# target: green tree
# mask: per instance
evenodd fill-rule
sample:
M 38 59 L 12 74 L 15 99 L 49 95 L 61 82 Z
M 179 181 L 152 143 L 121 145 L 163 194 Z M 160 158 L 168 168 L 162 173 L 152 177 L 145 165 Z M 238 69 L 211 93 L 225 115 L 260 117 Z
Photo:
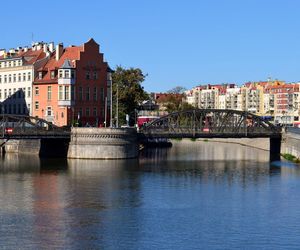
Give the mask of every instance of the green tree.
M 135 110 L 143 100 L 148 99 L 148 94 L 146 93 L 141 85 L 144 80 L 146 76 L 141 69 L 137 68 L 132 68 L 126 69 L 118 65 L 112 74 L 113 88 L 113 118 L 117 117 L 116 116 L 116 109 L 117 91 L 118 93 L 118 109 L 119 125 L 126 124 L 126 114 L 129 114 L 133 119 Z
M 184 91 L 188 90 L 184 87 L 181 86 L 177 86 L 173 88 L 168 91 L 167 92 L 167 93 L 178 94 L 183 94 L 184 92 Z
M 171 94 L 165 98 L 163 102 L 165 104 L 163 104 L 167 111 L 170 113 L 174 112 L 187 110 L 194 109 L 194 107 L 183 100 L 184 99 L 184 95 L 177 94 Z

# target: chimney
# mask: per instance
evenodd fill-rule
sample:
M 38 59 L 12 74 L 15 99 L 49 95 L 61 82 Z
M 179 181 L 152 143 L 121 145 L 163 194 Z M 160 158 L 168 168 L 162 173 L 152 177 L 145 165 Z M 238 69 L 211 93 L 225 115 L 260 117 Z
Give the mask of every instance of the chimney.
M 54 42 L 50 42 L 48 46 L 50 52 L 52 53 L 54 50 Z
M 48 50 L 47 44 L 45 44 L 47 43 L 43 44 L 43 51 L 46 53 Z
M 39 42 L 36 47 L 36 50 L 41 50 L 42 46 L 41 42 L 40 44 Z
M 63 44 L 61 43 L 57 45 L 56 46 L 56 60 L 57 62 L 60 58 L 62 54 L 63 50 Z

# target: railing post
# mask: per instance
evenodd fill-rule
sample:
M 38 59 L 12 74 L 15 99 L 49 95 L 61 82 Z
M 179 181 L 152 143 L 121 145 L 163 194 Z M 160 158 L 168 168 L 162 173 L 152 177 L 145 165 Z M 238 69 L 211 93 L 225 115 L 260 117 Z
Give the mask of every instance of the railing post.
M 193 111 L 193 138 L 195 138 L 195 126 L 196 120 L 195 122 L 196 118 L 195 113 L 195 108 Z

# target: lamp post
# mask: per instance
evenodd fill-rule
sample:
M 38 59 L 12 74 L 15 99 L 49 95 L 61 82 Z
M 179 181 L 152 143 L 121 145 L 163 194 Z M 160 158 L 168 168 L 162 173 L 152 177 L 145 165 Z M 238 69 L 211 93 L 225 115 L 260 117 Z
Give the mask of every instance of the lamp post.
M 118 115 L 119 117 L 118 111 L 119 113 L 118 108 L 118 100 L 119 96 L 118 98 L 118 91 L 119 93 L 118 88 L 118 81 L 116 87 L 117 87 L 116 92 L 116 126 L 118 129 L 119 125 L 119 118 Z

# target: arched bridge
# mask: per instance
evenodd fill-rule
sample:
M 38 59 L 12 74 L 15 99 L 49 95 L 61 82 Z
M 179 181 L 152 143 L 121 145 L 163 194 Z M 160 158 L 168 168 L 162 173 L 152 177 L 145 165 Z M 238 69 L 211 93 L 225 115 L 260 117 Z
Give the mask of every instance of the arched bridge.
M 175 112 L 155 120 L 145 125 L 140 129 L 139 136 L 140 142 L 146 144 L 157 138 L 270 138 L 270 161 L 280 160 L 281 138 L 281 129 L 275 126 L 269 122 L 264 120 L 258 116 L 248 112 L 233 110 L 211 109 L 195 109 L 185 111 Z
M 53 138 L 70 138 L 70 132 L 65 129 L 56 126 L 50 123 L 45 120 L 35 117 L 23 115 L 2 114 L 0 117 L 0 139 L 30 139 Z
M 233 110 L 211 109 L 194 109 L 185 111 L 175 112 L 155 120 L 147 124 L 141 128 L 140 132 L 147 137 L 158 138 L 156 137 L 163 138 L 241 138 L 245 137 L 252 138 L 258 138 L 262 137 L 275 138 L 281 137 L 281 132 L 280 128 L 274 126 L 274 125 L 258 116 L 248 112 Z

